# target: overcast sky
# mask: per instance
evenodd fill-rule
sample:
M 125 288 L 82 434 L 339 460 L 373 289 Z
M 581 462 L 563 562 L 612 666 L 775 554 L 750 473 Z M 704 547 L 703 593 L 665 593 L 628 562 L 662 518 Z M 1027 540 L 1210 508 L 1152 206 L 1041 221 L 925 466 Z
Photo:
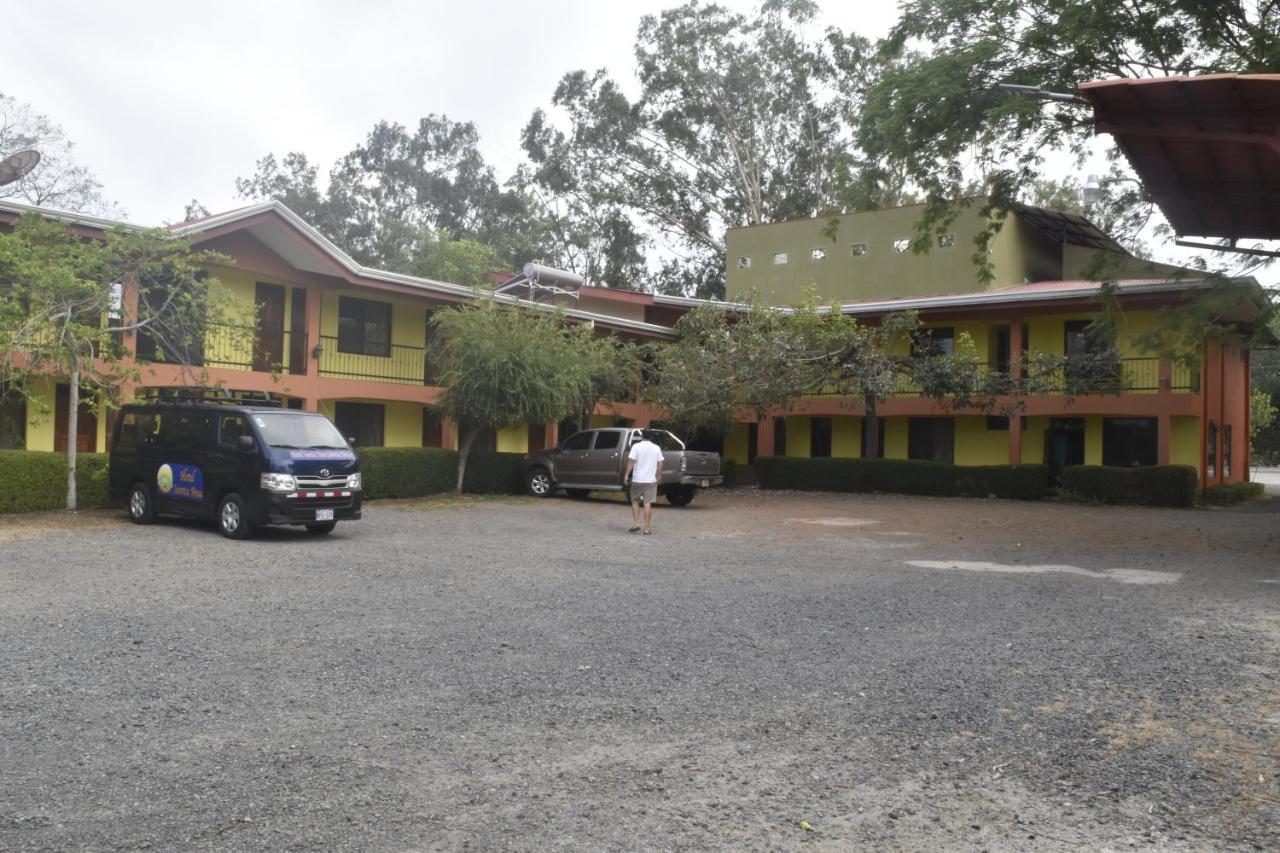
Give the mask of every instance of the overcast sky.
M 679 4 L 677 0 L 577 0 L 434 2 L 403 0 L 266 0 L 199 3 L 128 0 L 106 3 L 45 0 L 13 6 L 4 16 L 7 32 L 0 56 L 0 90 L 60 123 L 77 146 L 79 160 L 97 173 L 108 195 L 139 225 L 180 220 L 185 203 L 195 197 L 215 212 L 244 204 L 234 194 L 234 178 L 251 174 L 256 160 L 270 152 L 304 151 L 325 176 L 333 162 L 361 141 L 376 121 L 384 119 L 412 126 L 430 112 L 477 123 L 488 159 L 505 178 L 520 160 L 519 133 L 535 108 L 548 105 L 558 79 L 569 70 L 607 67 L 618 79 L 633 81 L 633 43 L 640 16 Z M 896 17 L 896 4 L 827 0 L 823 22 L 875 36 L 883 35 Z M 749 11 L 755 0 L 721 0 L 721 4 Z

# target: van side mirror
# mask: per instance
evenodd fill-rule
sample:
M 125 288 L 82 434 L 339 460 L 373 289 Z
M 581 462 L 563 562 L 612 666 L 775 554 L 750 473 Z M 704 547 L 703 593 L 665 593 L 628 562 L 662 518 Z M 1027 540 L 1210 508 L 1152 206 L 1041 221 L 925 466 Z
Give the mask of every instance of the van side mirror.
M 357 445 L 356 439 L 352 436 L 348 436 L 346 439 L 350 447 L 354 449 Z
M 256 447 L 256 443 L 252 435 L 241 435 L 238 439 L 237 445 L 240 452 L 248 453 L 254 451 Z

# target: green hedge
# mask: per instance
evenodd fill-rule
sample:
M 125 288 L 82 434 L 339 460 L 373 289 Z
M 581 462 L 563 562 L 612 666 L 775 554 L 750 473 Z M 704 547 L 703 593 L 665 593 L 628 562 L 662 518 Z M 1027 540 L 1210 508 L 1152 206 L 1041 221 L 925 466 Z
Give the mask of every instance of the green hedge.
M 363 448 L 358 451 L 361 461 L 364 495 L 366 499 L 421 497 L 453 491 L 456 483 L 458 455 L 455 451 L 432 448 Z M 521 467 L 522 454 L 473 454 L 468 459 L 464 491 L 475 494 L 491 494 L 522 493 L 524 489 Z
M 2 450 L 0 454 L 0 483 L 4 483 L 4 488 L 0 490 L 0 514 L 55 510 L 65 508 L 67 467 L 65 454 L 61 453 L 14 450 Z M 107 460 L 106 454 L 82 454 L 77 456 L 77 506 L 83 509 L 108 507 L 106 474 Z
M 1038 499 L 1048 492 L 1049 472 L 1045 465 L 963 466 L 918 460 L 762 457 L 756 460 L 755 467 L 761 488 L 849 492 L 879 492 L 939 496 L 995 497 L 1028 500 Z
M 1198 476 L 1194 467 L 1180 465 L 1129 468 L 1098 466 L 1069 466 L 1063 470 L 1060 483 L 1062 494 L 1069 499 L 1101 502 L 1109 504 L 1129 504 L 1178 507 L 1194 505 Z
M 737 464 L 733 459 L 728 459 L 721 457 L 721 473 L 723 477 L 723 481 L 722 485 L 727 488 L 735 486 L 737 477 Z
M 1216 485 L 1206 487 L 1200 497 L 1202 502 L 1207 505 L 1231 505 L 1261 498 L 1267 494 L 1263 483 L 1249 482 L 1232 484 Z

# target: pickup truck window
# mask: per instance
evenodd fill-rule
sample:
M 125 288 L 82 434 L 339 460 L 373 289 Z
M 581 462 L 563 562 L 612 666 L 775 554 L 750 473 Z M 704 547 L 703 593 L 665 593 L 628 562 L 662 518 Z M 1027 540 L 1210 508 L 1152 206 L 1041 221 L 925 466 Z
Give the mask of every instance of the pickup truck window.
M 563 448 L 565 450 L 586 450 L 590 447 L 593 434 L 591 431 L 586 431 L 575 434 L 565 441 Z
M 615 431 L 601 431 L 596 434 L 594 449 L 599 450 L 610 449 L 614 449 L 618 447 L 622 433 Z

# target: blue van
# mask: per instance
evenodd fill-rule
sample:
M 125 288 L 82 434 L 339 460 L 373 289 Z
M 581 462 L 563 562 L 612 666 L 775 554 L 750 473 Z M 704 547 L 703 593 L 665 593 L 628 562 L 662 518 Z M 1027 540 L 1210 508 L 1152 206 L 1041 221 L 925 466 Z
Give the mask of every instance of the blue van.
M 251 535 L 255 527 L 276 524 L 301 525 L 316 536 L 330 533 L 338 521 L 361 518 L 361 479 L 358 456 L 333 423 L 324 415 L 283 408 L 268 395 L 250 397 L 205 390 L 165 389 L 151 399 L 121 408 L 113 429 L 109 463 L 108 487 L 112 500 L 122 502 L 133 522 L 146 525 L 162 514 L 214 520 L 227 538 L 242 539 Z

